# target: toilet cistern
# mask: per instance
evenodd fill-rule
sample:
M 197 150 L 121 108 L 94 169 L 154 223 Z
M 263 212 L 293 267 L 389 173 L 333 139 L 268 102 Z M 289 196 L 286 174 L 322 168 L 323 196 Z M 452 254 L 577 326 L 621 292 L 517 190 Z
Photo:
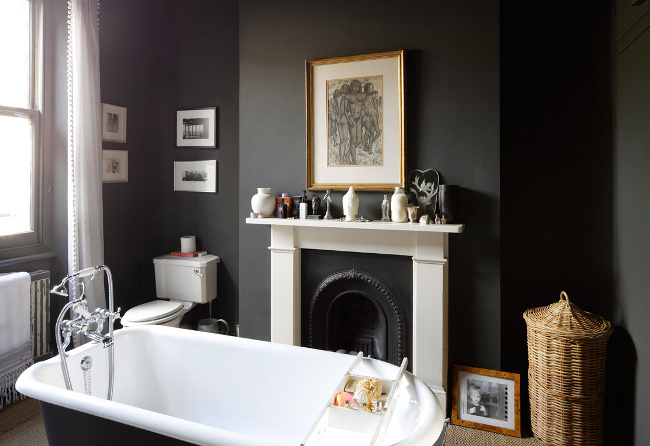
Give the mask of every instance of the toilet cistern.
M 125 313 L 121 320 L 123 326 L 146 325 L 164 325 L 179 327 L 183 315 L 198 303 L 209 303 L 217 297 L 217 264 L 221 261 L 218 256 L 208 254 L 200 257 L 184 257 L 167 254 L 153 259 L 156 284 L 156 294 L 159 300 L 149 302 L 136 306 Z

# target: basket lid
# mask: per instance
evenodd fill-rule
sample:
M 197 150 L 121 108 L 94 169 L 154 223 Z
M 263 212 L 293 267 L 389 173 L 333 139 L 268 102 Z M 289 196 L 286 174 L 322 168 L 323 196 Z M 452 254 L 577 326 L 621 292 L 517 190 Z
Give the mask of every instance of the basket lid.
M 546 333 L 573 339 L 587 338 L 592 339 L 602 337 L 608 338 L 612 331 L 611 323 L 603 318 L 589 312 L 583 311 L 574 304 L 570 302 L 567 293 L 562 290 L 559 302 L 543 307 L 534 308 L 525 311 L 523 316 L 529 328 L 542 330 Z

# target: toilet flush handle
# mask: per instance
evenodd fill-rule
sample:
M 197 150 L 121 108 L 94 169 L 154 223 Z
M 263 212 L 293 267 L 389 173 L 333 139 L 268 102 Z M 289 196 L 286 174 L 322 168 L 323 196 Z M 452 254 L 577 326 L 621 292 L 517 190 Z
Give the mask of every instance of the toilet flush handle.
M 193 270 L 194 274 L 195 274 L 201 277 L 204 277 L 204 274 L 200 273 L 198 269 L 195 269 Z

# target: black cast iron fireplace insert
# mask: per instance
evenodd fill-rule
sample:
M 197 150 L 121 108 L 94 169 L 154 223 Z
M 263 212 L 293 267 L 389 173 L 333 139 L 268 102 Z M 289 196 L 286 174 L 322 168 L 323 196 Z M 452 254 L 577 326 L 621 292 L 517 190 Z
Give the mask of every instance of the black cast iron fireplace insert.
M 412 314 L 411 260 L 400 256 L 348 253 L 319 252 L 303 255 L 303 345 L 331 351 L 363 352 L 364 355 L 399 365 L 404 357 L 408 357 L 410 353 Z M 340 267 L 354 265 L 351 269 L 340 269 Z

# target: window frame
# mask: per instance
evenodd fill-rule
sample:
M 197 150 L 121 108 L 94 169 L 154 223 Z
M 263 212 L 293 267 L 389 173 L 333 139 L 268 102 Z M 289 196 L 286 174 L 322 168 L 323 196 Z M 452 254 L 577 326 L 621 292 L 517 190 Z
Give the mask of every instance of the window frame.
M 23 257 L 29 257 L 43 253 L 49 249 L 49 226 L 44 218 L 46 205 L 48 198 L 44 192 L 45 178 L 45 146 L 43 137 L 45 130 L 44 107 L 46 68 L 44 62 L 45 58 L 44 39 L 44 9 L 43 0 L 28 0 L 30 5 L 30 93 L 29 104 L 31 108 L 27 109 L 0 105 L 0 115 L 29 118 L 32 123 L 33 158 L 32 173 L 32 231 L 24 233 L 4 235 L 0 236 L 0 263 Z

